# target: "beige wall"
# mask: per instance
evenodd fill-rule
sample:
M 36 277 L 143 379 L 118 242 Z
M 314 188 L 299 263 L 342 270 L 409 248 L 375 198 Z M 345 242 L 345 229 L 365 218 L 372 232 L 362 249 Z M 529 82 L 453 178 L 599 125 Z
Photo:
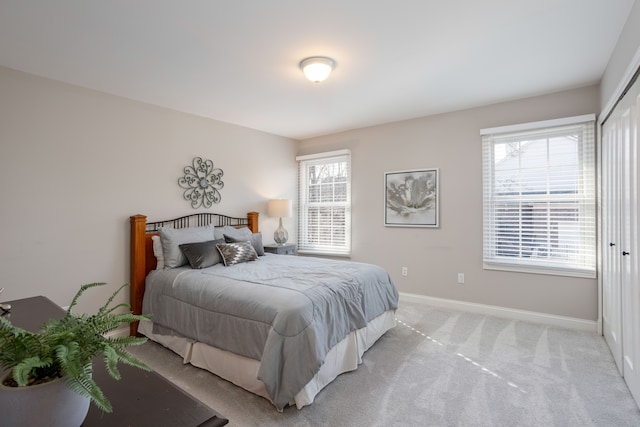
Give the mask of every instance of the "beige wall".
M 273 231 L 277 226 L 277 218 L 266 218 L 266 199 L 273 197 L 296 197 L 296 141 L 216 121 L 180 113 L 29 75 L 0 67 L 0 237 L 0 286 L 7 288 L 0 299 L 7 300 L 43 294 L 61 305 L 67 305 L 80 284 L 96 281 L 107 281 L 111 287 L 91 294 L 98 297 L 79 305 L 82 310 L 92 310 L 101 299 L 119 285 L 128 281 L 129 255 L 128 217 L 139 212 L 157 220 L 170 218 L 194 211 L 183 198 L 176 180 L 196 155 L 210 159 L 225 172 L 221 203 L 207 210 L 238 216 L 254 209 L 262 213 L 261 225 L 267 242 L 273 242 Z M 292 219 L 286 219 L 285 224 L 295 241 L 295 228 Z
M 266 199 L 273 197 L 295 197 L 296 174 L 295 155 L 345 148 L 353 152 L 353 259 L 377 263 L 388 269 L 400 290 L 404 292 L 593 320 L 597 318 L 597 288 L 595 280 L 482 270 L 482 244 L 480 128 L 599 112 L 614 94 L 640 44 L 640 5 L 636 2 L 600 85 L 490 106 L 361 129 L 300 142 L 224 123 L 184 114 L 29 75 L 0 67 L 0 234 L 0 286 L 6 287 L 2 300 L 42 294 L 65 306 L 79 285 L 90 281 L 106 281 L 112 285 L 102 295 L 128 280 L 128 216 L 137 212 L 149 215 L 151 219 L 162 219 L 190 212 L 176 182 L 181 170 L 196 156 L 208 157 L 225 172 L 222 202 L 211 210 L 239 216 L 252 209 L 262 212 L 261 227 L 268 242 L 278 220 L 266 217 Z M 437 229 L 385 228 L 383 224 L 383 172 L 425 167 L 441 168 L 441 227 Z M 294 219 L 284 220 L 292 241 L 296 241 Z M 464 286 L 455 283 L 458 271 L 466 274 Z M 400 277 L 400 267 L 409 267 L 409 277 Z M 100 297 L 80 307 L 94 308 Z
M 478 108 L 350 131 L 302 141 L 298 155 L 347 148 L 352 150 L 353 245 L 352 259 L 380 264 L 387 269 L 401 292 L 532 311 L 591 320 L 597 319 L 597 284 L 595 279 L 588 279 L 482 270 L 482 177 L 480 129 L 484 128 L 593 113 L 599 110 L 599 87 L 592 86 L 569 91 Z M 441 176 L 440 201 L 441 226 L 437 229 L 383 227 L 383 172 L 415 168 L 439 168 Z M 457 284 L 457 272 L 465 273 L 465 285 Z M 408 277 L 401 277 L 401 266 L 408 266 Z

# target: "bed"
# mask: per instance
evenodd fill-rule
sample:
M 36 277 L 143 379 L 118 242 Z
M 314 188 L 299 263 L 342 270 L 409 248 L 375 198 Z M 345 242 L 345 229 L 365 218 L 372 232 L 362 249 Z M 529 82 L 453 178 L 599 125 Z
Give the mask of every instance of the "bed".
M 395 326 L 398 293 L 387 273 L 380 267 L 363 263 L 263 253 L 257 211 L 241 218 L 209 213 L 199 213 L 165 221 L 147 222 L 144 215 L 131 216 L 131 308 L 134 313 L 151 314 L 151 320 L 132 325 L 131 333 L 144 335 L 180 355 L 184 362 L 204 369 L 268 400 L 281 412 L 287 405 L 294 405 L 299 409 L 312 403 L 318 393 L 341 373 L 357 369 L 364 353 L 387 331 Z

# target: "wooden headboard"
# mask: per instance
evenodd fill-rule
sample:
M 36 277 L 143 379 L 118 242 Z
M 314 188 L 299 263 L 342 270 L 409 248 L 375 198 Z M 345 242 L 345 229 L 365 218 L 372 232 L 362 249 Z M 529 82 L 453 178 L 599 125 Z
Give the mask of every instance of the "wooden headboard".
M 198 213 L 163 221 L 147 222 L 144 215 L 134 215 L 130 217 L 130 304 L 133 314 L 142 314 L 142 304 L 145 288 L 145 279 L 149 272 L 156 268 L 156 259 L 153 253 L 152 242 L 152 236 L 158 234 L 159 227 L 185 228 L 201 226 L 212 224 L 219 227 L 226 226 L 247 227 L 254 233 L 259 232 L 259 212 L 249 212 L 246 217 L 241 218 L 211 213 Z M 131 335 L 137 335 L 137 321 L 131 325 Z

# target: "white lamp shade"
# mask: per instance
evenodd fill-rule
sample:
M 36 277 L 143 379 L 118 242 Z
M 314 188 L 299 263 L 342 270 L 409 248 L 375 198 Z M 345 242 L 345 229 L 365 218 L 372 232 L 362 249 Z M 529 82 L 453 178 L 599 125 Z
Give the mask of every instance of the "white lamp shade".
M 335 63 L 332 59 L 324 57 L 313 57 L 302 60 L 300 64 L 300 67 L 307 78 L 308 79 L 313 82 L 320 82 L 326 80 L 335 66 Z
M 287 199 L 273 199 L 268 201 L 268 211 L 267 213 L 269 217 L 292 217 L 292 201 Z

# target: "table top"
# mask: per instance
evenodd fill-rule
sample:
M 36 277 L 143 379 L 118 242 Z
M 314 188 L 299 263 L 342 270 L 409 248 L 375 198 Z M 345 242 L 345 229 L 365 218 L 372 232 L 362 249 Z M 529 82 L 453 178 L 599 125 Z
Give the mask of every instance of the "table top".
M 117 365 L 122 377 L 119 381 L 109 376 L 101 359 L 95 359 L 94 364 L 94 378 L 112 404 L 113 413 L 103 413 L 92 403 L 83 426 L 87 427 L 98 426 L 152 426 L 156 427 L 171 426 L 215 427 L 227 424 L 228 420 L 175 386 L 157 373 L 144 371 L 124 364 Z M 9 301 L 12 306 L 11 312 L 4 314 L 13 324 L 26 330 L 35 331 L 39 330 L 41 325 L 49 320 L 64 316 L 65 311 L 46 297 L 41 296 Z

